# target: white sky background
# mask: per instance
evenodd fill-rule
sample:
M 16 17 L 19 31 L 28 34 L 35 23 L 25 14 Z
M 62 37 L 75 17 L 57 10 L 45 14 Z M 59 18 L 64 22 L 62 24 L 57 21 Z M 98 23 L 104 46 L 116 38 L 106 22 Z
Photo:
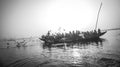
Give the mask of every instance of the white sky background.
M 0 21 L 0 38 L 18 38 L 34 36 L 38 36 L 43 34 L 47 32 L 48 30 L 57 31 L 59 27 L 66 29 L 66 31 L 73 30 L 79 30 L 84 31 L 89 30 L 93 30 L 95 27 L 97 13 L 100 6 L 101 0 L 2 0 L 0 3 L 2 7 L 0 7 L 0 16 L 1 14 Z M 105 29 L 112 28 L 116 28 L 120 27 L 120 0 L 102 0 L 103 5 L 100 13 L 98 25 L 98 28 Z

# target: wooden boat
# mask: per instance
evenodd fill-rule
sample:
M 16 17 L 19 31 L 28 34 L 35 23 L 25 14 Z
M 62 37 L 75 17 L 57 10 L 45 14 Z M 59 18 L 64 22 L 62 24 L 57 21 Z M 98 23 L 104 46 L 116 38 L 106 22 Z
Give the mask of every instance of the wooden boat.
M 66 49 L 66 47 L 74 48 L 73 47 L 74 45 L 78 46 L 82 45 L 82 46 L 86 45 L 84 46 L 91 45 L 96 45 L 94 44 L 98 45 L 96 46 L 103 45 L 103 42 L 106 40 L 102 38 L 97 38 L 99 39 L 88 41 L 76 42 L 64 43 L 60 43 L 54 44 L 44 43 L 43 46 L 44 50 L 46 48 L 50 48 L 51 50 L 52 47 L 63 48 L 61 49 Z
M 82 41 L 92 41 L 100 38 L 100 36 L 104 35 L 108 31 L 100 32 L 100 33 L 92 33 L 88 35 L 87 34 L 83 34 L 84 36 L 83 37 L 82 36 L 79 36 L 77 35 L 77 37 L 73 37 L 74 38 L 64 37 L 64 36 L 58 39 L 53 37 L 53 36 L 50 36 L 50 35 L 49 36 L 46 35 L 46 36 L 39 38 L 40 40 L 44 41 L 46 43 L 56 44 L 56 43 L 70 43 L 70 42 L 82 42 Z M 72 37 L 72 34 L 71 37 Z M 86 33 L 86 32 L 85 33 Z M 86 36 L 86 37 L 85 37 Z

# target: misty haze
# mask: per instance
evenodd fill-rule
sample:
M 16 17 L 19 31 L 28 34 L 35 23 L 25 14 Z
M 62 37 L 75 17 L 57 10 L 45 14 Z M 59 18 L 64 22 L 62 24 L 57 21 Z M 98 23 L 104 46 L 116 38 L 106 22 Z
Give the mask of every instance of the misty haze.
M 1 8 L 0 13 L 1 17 L 0 18 L 0 67 L 120 67 L 120 18 L 120 1 L 118 0 L 1 0 L 0 3 L 1 5 L 0 10 Z

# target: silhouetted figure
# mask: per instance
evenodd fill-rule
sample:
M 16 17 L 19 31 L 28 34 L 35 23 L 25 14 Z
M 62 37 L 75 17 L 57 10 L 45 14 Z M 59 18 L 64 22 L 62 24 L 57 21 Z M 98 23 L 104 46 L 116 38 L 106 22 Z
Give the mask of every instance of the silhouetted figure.
M 94 34 L 92 34 L 92 36 L 96 36 L 97 35 L 97 31 L 95 30 L 94 29 Z
M 50 32 L 52 31 L 48 31 L 47 36 L 50 36 Z
M 102 33 L 101 32 L 100 28 L 99 30 L 98 28 L 98 34 Z

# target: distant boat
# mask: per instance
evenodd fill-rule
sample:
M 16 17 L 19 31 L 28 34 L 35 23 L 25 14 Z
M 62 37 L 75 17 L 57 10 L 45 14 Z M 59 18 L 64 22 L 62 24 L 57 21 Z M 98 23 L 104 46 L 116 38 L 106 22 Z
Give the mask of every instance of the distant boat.
M 71 33 L 63 34 L 63 33 L 59 35 L 50 35 L 50 33 L 49 31 L 47 35 L 43 35 L 40 39 L 41 40 L 45 42 L 45 43 L 49 43 L 53 44 L 58 43 L 63 43 L 67 42 L 65 43 L 74 42 L 86 41 L 90 41 L 95 40 L 101 38 L 99 37 L 103 35 L 108 31 L 101 31 L 99 28 L 97 32 L 97 29 L 96 31 L 98 22 L 99 14 L 101 9 L 102 3 L 101 3 L 97 16 L 96 24 L 94 32 L 93 31 L 89 31 L 80 33 L 76 32 L 75 34 L 73 30 L 73 33 Z M 80 32 L 80 31 L 79 30 L 79 32 Z

